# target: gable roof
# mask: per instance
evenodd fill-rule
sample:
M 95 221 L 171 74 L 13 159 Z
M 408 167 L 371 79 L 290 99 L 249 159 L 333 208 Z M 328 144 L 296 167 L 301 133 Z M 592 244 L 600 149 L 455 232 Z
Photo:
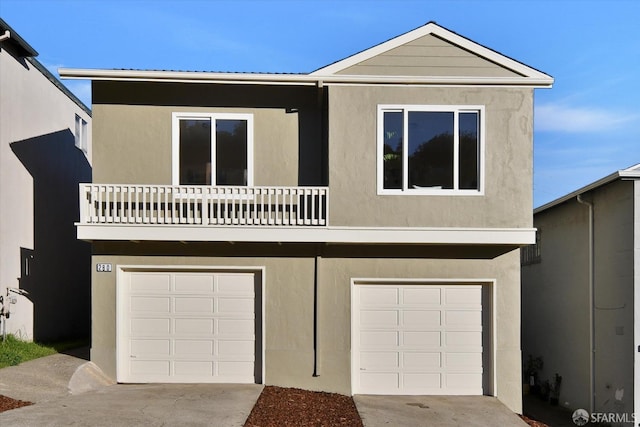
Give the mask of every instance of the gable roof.
M 549 85 L 553 83 L 553 78 L 546 74 L 500 53 L 475 42 L 443 27 L 434 22 L 430 22 L 425 25 L 408 32 L 365 50 L 312 72 L 310 75 L 323 76 L 333 75 L 342 73 L 350 68 L 369 61 L 377 56 L 382 55 L 400 47 L 430 36 L 439 39 L 452 46 L 476 56 L 525 78 L 547 80 Z
M 583 187 L 577 190 L 534 209 L 534 214 L 536 214 L 551 208 L 574 198 L 589 191 L 596 189 L 612 182 L 618 179 L 640 179 L 640 163 L 625 169 L 619 170 L 609 175 Z
M 125 70 L 59 69 L 59 73 L 63 78 L 122 81 L 149 81 L 244 84 L 329 85 L 335 84 L 416 85 L 506 85 L 547 88 L 553 84 L 552 77 L 459 35 L 432 22 L 423 26 L 373 47 L 307 74 L 251 73 L 234 73 L 152 70 Z M 446 43 L 459 51 L 463 51 L 493 67 L 503 69 L 505 73 L 491 73 L 484 75 L 480 73 L 463 74 L 447 73 L 439 74 L 427 71 L 428 67 L 418 73 L 381 73 L 374 71 L 370 73 L 351 72 L 350 68 L 424 37 L 434 37 Z M 490 68 L 482 64 L 480 68 Z M 448 69 L 457 67 L 451 64 Z

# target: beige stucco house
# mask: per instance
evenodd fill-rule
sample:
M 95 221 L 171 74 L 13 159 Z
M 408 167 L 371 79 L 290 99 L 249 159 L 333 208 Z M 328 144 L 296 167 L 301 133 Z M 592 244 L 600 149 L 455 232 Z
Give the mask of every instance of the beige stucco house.
M 0 18 L 0 298 L 0 328 L 21 338 L 47 341 L 65 338 L 88 338 L 90 334 L 90 269 L 86 264 L 90 262 L 91 248 L 89 244 L 77 240 L 74 224 L 78 219 L 78 184 L 91 179 L 91 111 L 35 58 L 39 54 L 12 28 Z
M 92 360 L 119 382 L 253 382 L 351 394 L 492 394 L 518 413 L 521 409 L 520 292 L 519 247 L 535 240 L 532 224 L 532 143 L 533 89 L 551 87 L 553 78 L 433 23 L 428 24 L 309 74 L 282 74 L 64 69 L 63 77 L 93 80 L 94 154 L 94 183 L 81 185 L 81 211 L 77 237 L 93 242 L 93 327 Z
M 550 379 L 557 373 L 562 376 L 559 403 L 572 409 L 582 408 L 591 412 L 619 414 L 618 420 L 631 420 L 631 413 L 640 414 L 639 375 L 640 330 L 638 326 L 640 297 L 640 164 L 617 172 L 534 210 L 534 225 L 538 230 L 538 244 L 523 249 L 522 286 L 522 343 L 524 356 L 542 357 L 545 366 L 539 375 L 541 380 Z

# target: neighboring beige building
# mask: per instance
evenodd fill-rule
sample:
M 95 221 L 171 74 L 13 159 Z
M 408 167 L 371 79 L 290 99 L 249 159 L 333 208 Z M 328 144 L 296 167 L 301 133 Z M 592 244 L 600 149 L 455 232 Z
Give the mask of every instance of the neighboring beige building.
M 6 315 L 0 316 L 0 324 L 6 321 L 6 332 L 27 339 L 46 341 L 75 337 L 88 338 L 90 333 L 90 267 L 91 247 L 75 238 L 74 222 L 78 220 L 78 183 L 91 180 L 91 111 L 34 58 L 38 53 L 0 18 L 0 290 Z M 19 295 L 26 290 L 28 296 Z
M 557 372 L 562 378 L 559 403 L 571 409 L 583 408 L 591 412 L 616 413 L 629 421 L 632 413 L 640 414 L 639 370 L 640 330 L 638 326 L 640 295 L 640 165 L 619 171 L 592 184 L 534 210 L 534 225 L 538 230 L 538 244 L 523 249 L 522 286 L 522 336 L 523 356 L 543 357 L 544 367 L 539 376 L 541 380 L 551 380 Z
M 78 238 L 93 242 L 93 325 L 91 359 L 119 382 L 253 382 L 351 394 L 493 394 L 517 413 L 521 411 L 520 291 L 519 247 L 534 242 L 532 222 L 532 149 L 533 89 L 551 87 L 553 78 L 430 22 L 419 28 L 309 74 L 224 73 L 136 70 L 60 70 L 63 77 L 93 80 L 94 126 L 93 184 L 82 185 Z

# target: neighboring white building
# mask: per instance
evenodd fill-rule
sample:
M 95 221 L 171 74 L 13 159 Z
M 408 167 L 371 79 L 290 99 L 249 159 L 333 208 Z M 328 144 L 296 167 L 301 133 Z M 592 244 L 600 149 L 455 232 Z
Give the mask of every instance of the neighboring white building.
M 537 244 L 522 250 L 522 357 L 542 357 L 544 366 L 538 377 L 541 381 L 553 379 L 556 373 L 563 377 L 558 403 L 571 409 L 585 408 L 591 412 L 617 413 L 619 418 L 630 420 L 632 414 L 640 415 L 640 375 L 638 371 L 640 363 L 640 164 L 620 171 L 534 210 L 534 225 L 538 230 Z
M 90 305 L 89 280 L 90 245 L 76 241 L 74 223 L 77 219 L 78 199 L 78 183 L 91 180 L 91 111 L 36 59 L 37 52 L 0 18 L 0 295 L 4 296 L 5 312 L 10 307 L 10 316 L 6 321 L 6 332 L 25 338 L 44 341 L 70 337 L 88 337 L 90 326 Z M 10 291 L 11 299 L 7 298 L 8 288 L 25 290 L 30 294 L 26 297 Z M 8 304 L 15 297 L 15 304 Z M 0 323 L 6 320 L 2 315 Z

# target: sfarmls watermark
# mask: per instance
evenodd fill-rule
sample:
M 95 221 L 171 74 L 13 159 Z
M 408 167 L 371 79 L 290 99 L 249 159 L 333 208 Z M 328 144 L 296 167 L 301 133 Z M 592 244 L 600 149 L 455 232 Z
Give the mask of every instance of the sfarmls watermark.
M 578 426 L 585 426 L 588 422 L 595 423 L 634 423 L 636 418 L 634 413 L 608 413 L 594 412 L 590 414 L 586 409 L 578 409 L 573 412 L 572 418 L 574 423 Z

